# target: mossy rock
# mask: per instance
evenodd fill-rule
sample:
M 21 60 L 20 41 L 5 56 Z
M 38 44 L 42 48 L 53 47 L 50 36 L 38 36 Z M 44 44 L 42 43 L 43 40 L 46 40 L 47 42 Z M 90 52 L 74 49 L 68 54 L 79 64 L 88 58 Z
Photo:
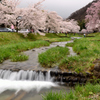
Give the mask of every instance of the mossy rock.
M 100 59 L 95 59 L 97 60 L 93 61 L 93 65 L 89 68 L 89 71 L 93 73 L 93 74 L 96 78 L 100 78 Z

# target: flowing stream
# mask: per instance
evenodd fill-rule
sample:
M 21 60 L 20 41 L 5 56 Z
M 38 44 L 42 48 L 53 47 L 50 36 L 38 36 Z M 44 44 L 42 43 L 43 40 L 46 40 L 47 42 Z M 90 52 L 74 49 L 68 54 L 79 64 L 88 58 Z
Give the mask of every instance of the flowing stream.
M 41 67 L 41 66 L 38 62 L 38 54 L 44 52 L 48 49 L 53 47 L 60 46 L 64 47 L 65 45 L 65 44 L 73 42 L 73 40 L 65 42 L 55 42 L 53 43 L 48 47 L 35 48 L 35 49 L 24 52 L 25 54 L 29 55 L 29 60 L 22 62 L 12 62 L 9 60 L 4 61 L 1 65 L 0 63 L 0 94 L 0 100 L 42 100 L 42 98 L 41 94 L 43 94 L 47 91 L 51 91 L 52 88 L 52 91 L 56 91 L 65 90 L 67 92 L 71 91 L 70 90 L 70 88 L 65 86 L 60 86 L 57 84 L 52 82 L 53 80 L 53 78 L 51 78 L 49 69 L 45 69 Z M 73 52 L 72 47 L 68 47 L 70 52 L 70 55 L 68 56 L 74 56 L 77 54 Z M 16 72 L 12 71 L 10 71 L 15 69 L 21 69 L 21 70 Z M 43 70 L 38 72 L 32 70 Z M 46 73 L 42 73 L 42 71 L 49 71 Z
M 15 69 L 28 70 L 49 70 L 51 69 L 46 69 L 41 66 L 38 61 L 38 54 L 39 54 L 46 51 L 48 49 L 52 48 L 53 47 L 60 46 L 64 47 L 65 45 L 65 44 L 73 42 L 73 40 L 65 42 L 57 42 L 51 43 L 49 47 L 34 48 L 34 49 L 23 52 L 30 57 L 29 58 L 27 61 L 19 62 L 11 62 L 11 60 L 10 59 L 5 61 L 1 64 L 0 65 L 0 69 L 5 69 L 10 70 L 11 68 L 11 70 Z M 70 55 L 74 56 L 75 54 L 72 49 L 72 47 L 69 47 Z
M 50 71 L 43 73 L 45 72 L 37 71 L 38 72 L 34 71 L 29 71 L 29 70 L 27 71 L 21 70 L 17 72 L 13 72 L 10 70 L 0 70 L 0 100 L 42 100 L 42 94 L 44 94 L 44 96 L 47 91 L 51 91 L 52 90 L 53 92 L 62 90 L 63 91 L 69 92 L 70 90 L 70 88 L 65 86 L 60 86 L 56 83 L 53 82 L 53 79 L 50 74 Z

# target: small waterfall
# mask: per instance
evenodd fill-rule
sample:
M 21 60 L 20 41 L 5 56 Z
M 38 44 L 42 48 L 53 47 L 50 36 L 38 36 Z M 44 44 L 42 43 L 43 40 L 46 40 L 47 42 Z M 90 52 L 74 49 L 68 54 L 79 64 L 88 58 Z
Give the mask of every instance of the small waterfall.
M 37 81 L 41 82 L 39 81 L 49 82 L 53 82 L 59 84 L 70 84 L 70 83 L 74 84 L 78 83 L 82 84 L 80 83 L 84 83 L 88 80 L 89 76 L 91 79 L 91 74 L 87 73 L 85 74 L 72 72 L 68 72 L 52 71 L 34 71 L 26 70 L 28 71 L 21 70 L 17 72 L 10 70 L 0 70 L 0 79 L 6 80 L 21 81 Z
M 72 86 L 78 83 L 79 84 L 85 84 L 89 77 L 91 77 L 91 74 L 88 73 L 84 75 L 85 74 L 80 73 L 66 72 L 49 71 L 34 71 L 26 70 L 28 71 L 21 70 L 17 72 L 10 70 L 0 70 L 0 93 L 1 93 L 7 90 L 13 90 L 18 91 L 23 90 L 28 92 L 31 91 L 36 90 L 38 93 L 41 89 L 45 88 L 47 89 L 53 87 L 58 87 L 58 85 L 65 85 Z
M 34 81 L 32 80 L 39 81 L 51 81 L 52 79 L 50 75 L 50 71 L 46 72 L 38 71 L 31 71 L 33 70 L 29 71 L 30 70 L 27 71 L 21 70 L 18 72 L 14 72 L 10 70 L 0 70 L 0 79 L 4 79 L 13 80 L 25 80 Z
M 52 87 L 57 87 L 57 85 L 51 81 L 52 79 L 50 74 L 50 70 L 49 72 L 45 71 L 31 71 L 33 70 L 29 71 L 29 70 L 27 71 L 21 70 L 17 72 L 9 70 L 0 70 L 0 94 L 5 91 L 8 90 L 15 90 L 17 94 L 20 90 L 28 91 L 27 92 L 36 90 L 38 92 L 42 89 L 48 89 Z
M 53 78 L 51 78 L 50 72 L 49 70 L 47 74 L 46 72 L 46 81 L 53 81 Z

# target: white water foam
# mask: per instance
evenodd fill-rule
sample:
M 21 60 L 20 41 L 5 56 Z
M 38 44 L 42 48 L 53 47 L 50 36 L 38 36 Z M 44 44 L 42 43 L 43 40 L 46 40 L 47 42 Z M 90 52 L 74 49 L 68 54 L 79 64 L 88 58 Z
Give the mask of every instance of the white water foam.
M 48 89 L 52 87 L 57 87 L 58 85 L 52 82 L 38 81 L 22 81 L 10 80 L 6 80 L 0 79 L 0 93 L 1 93 L 7 90 L 15 90 L 17 94 L 20 90 L 23 90 L 27 92 L 36 90 L 38 92 L 42 89 Z
M 18 72 L 13 72 L 9 70 L 0 70 L 0 79 L 14 80 L 28 80 L 33 81 L 31 80 L 40 81 L 53 81 L 53 80 L 50 75 L 50 71 L 49 71 L 45 73 L 47 75 L 43 75 L 45 74 L 41 71 L 36 72 L 38 71 L 32 71 L 26 70 L 28 71 L 21 70 Z

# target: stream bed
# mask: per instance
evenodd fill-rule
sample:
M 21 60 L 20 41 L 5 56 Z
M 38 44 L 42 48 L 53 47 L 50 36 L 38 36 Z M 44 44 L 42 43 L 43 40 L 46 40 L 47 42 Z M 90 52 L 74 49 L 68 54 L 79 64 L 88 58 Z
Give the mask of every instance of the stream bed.
M 40 79 L 39 81 L 34 80 L 36 81 L 28 80 L 14 80 L 14 76 L 17 74 L 16 73 L 12 74 L 11 78 L 12 78 L 13 78 L 13 80 L 11 79 L 10 78 L 10 80 L 6 78 L 5 80 L 2 76 L 0 78 L 0 91 L 1 89 L 0 94 L 1 92 L 0 96 L 0 100 L 42 100 L 42 94 L 46 95 L 45 94 L 45 93 L 52 90 L 53 92 L 57 91 L 58 92 L 63 91 L 68 93 L 68 91 L 69 93 L 71 88 L 63 85 L 59 85 L 56 83 L 51 82 L 53 81 L 43 81 L 43 83 Z M 41 66 L 38 61 L 38 54 L 44 52 L 48 49 L 52 48 L 53 47 L 60 46 L 64 47 L 65 45 L 65 44 L 73 42 L 73 38 L 71 41 L 63 42 L 56 42 L 49 44 L 51 45 L 47 47 L 35 48 L 31 50 L 25 51 L 24 53 L 29 56 L 29 59 L 27 61 L 19 62 L 11 62 L 10 59 L 5 61 L 1 64 L 0 65 L 0 69 L 7 70 L 25 70 L 23 71 L 32 70 L 37 70 L 48 71 L 51 69 L 46 69 Z M 75 56 L 76 54 L 75 52 L 74 54 L 72 47 L 68 47 L 70 52 L 70 55 L 68 56 Z M 6 77 L 8 77 L 8 75 L 6 75 L 2 74 L 3 75 Z M 0 74 L 1 75 L 1 73 Z

